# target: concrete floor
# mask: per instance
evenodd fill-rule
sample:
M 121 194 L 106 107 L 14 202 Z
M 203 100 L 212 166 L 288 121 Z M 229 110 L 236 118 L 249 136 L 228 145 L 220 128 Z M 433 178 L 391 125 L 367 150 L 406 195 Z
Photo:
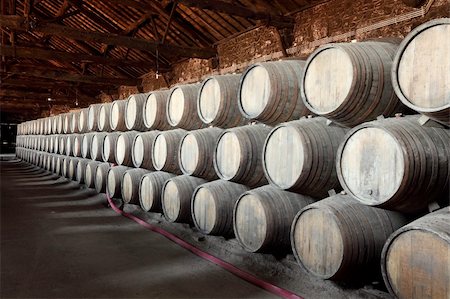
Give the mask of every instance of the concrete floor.
M 135 223 L 104 207 L 104 195 L 97 195 L 94 191 L 82 188 L 76 183 L 67 181 L 23 162 L 13 161 L 1 161 L 0 193 L 1 199 L 1 272 L 0 298 L 99 298 L 134 298 L 138 297 L 153 298 L 169 297 L 174 298 L 186 298 L 251 297 L 255 298 L 274 297 L 271 294 L 242 280 L 217 266 L 203 260 L 157 234 L 144 229 Z

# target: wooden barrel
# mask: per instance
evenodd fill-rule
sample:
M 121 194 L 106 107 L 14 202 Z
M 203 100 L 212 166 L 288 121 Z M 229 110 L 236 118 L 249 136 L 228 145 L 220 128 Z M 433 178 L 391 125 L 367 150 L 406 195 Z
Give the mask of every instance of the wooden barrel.
M 449 208 L 445 208 L 425 216 L 401 228 L 392 234 L 384 245 L 381 262 L 383 278 L 390 293 L 397 298 L 450 298 L 450 212 Z
M 146 174 L 151 172 L 147 170 L 139 168 L 134 168 L 125 172 L 122 179 L 122 198 L 125 203 L 131 204 L 135 204 L 139 205 L 140 201 L 139 200 L 139 196 L 140 184 L 142 177 Z
M 76 136 L 73 134 L 69 134 L 67 135 L 66 136 L 66 141 L 65 150 L 65 154 L 68 156 L 73 156 L 73 148 L 75 141 Z
M 101 106 L 99 111 L 98 124 L 99 131 L 108 132 L 112 131 L 111 130 L 111 126 L 110 122 L 112 103 L 103 103 Z
M 92 141 L 95 134 L 96 133 L 87 133 L 83 135 L 82 142 L 82 157 L 85 158 L 91 158 L 91 153 Z
M 157 91 L 154 91 L 148 94 L 143 109 L 143 120 L 145 127 L 149 130 L 167 130 L 171 129 L 166 117 L 166 106 L 168 97 L 170 93 L 170 90 L 161 90 Z
M 257 187 L 268 183 L 264 173 L 262 163 L 262 152 L 265 140 L 272 128 L 268 126 L 260 124 L 261 125 L 251 125 L 228 129 L 221 134 L 217 142 L 214 153 L 214 167 L 218 176 L 222 179 L 240 183 L 252 187 Z
M 296 215 L 292 225 L 291 236 L 292 248 L 298 263 L 310 273 L 320 278 L 341 281 L 365 280 L 371 278 L 379 278 L 380 270 L 380 259 L 383 246 L 390 234 L 403 225 L 407 223 L 406 219 L 399 213 L 371 207 L 359 203 L 347 195 L 338 194 L 307 206 Z
M 52 133 L 54 134 L 58 134 L 58 117 L 59 119 L 58 115 L 56 115 L 52 117 Z M 28 131 L 29 133 L 29 128 Z
M 81 112 L 79 111 L 75 111 L 71 114 L 70 125 L 70 133 L 79 133 L 79 120 Z
M 421 126 L 418 121 L 420 116 L 404 117 L 385 119 L 362 124 L 350 131 L 339 149 L 337 156 L 337 171 L 340 182 L 345 191 L 364 204 L 407 213 L 413 213 L 427 209 L 429 203 L 442 198 L 449 198 L 450 156 L 450 131 L 440 127 Z
M 182 129 L 176 129 L 174 130 L 159 132 L 155 138 L 153 143 L 152 162 L 155 169 L 169 172 L 177 174 L 180 174 L 181 172 L 179 168 L 178 157 L 178 149 L 182 138 L 186 133 L 186 131 Z
M 235 204 L 233 214 L 233 223 L 234 233 L 237 239 L 244 249 L 249 252 L 263 252 L 286 253 L 291 250 L 290 241 L 290 228 L 293 220 L 297 213 L 303 208 L 315 201 L 310 197 L 281 190 L 268 185 L 253 189 L 242 194 Z
M 82 147 L 83 134 L 73 134 L 75 135 L 74 144 L 73 142 L 73 147 L 72 152 L 73 150 L 73 156 L 77 157 L 81 157 Z
M 398 99 L 392 86 L 390 73 L 393 59 L 398 48 L 398 44 L 394 43 L 367 41 L 369 42 L 328 44 L 319 48 L 309 56 L 302 81 L 301 90 L 304 103 L 313 113 L 323 116 L 348 127 L 353 127 L 364 122 L 376 119 L 380 115 L 388 116 L 408 110 Z
M 301 60 L 285 60 L 287 61 L 266 62 L 254 64 L 248 67 L 246 71 L 242 74 L 238 94 L 238 105 L 240 110 L 244 117 L 260 121 L 272 125 L 291 120 L 297 119 L 310 113 L 301 99 L 300 93 L 301 77 L 305 66 L 305 62 Z
M 143 176 L 140 182 L 139 189 L 139 199 L 141 207 L 144 211 L 161 212 L 162 210 L 162 191 L 164 184 L 167 180 L 176 176 L 171 173 L 160 171 L 151 172 Z
M 319 198 L 327 197 L 328 190 L 334 189 L 337 191 L 341 188 L 338 180 L 335 166 L 336 164 L 336 153 L 340 144 L 344 139 L 347 129 L 332 124 L 328 126 L 326 118 L 318 117 L 316 118 L 306 118 L 299 120 L 283 123 L 274 128 L 268 136 L 265 142 L 262 155 L 264 172 L 269 183 L 281 189 L 297 192 Z
M 173 127 L 182 128 L 188 130 L 193 130 L 202 128 L 204 126 L 197 113 L 196 100 L 197 102 L 197 96 L 201 85 L 197 83 L 195 84 L 180 85 L 172 88 L 167 100 L 166 111 L 166 116 L 169 124 Z
M 57 116 L 57 133 L 59 134 L 63 134 L 64 118 L 64 114 L 60 114 L 58 115 Z M 34 129 L 33 131 L 35 131 Z
M 92 160 L 80 158 L 78 162 L 76 172 L 76 181 L 80 184 L 84 184 L 85 182 L 85 178 L 86 168 L 89 162 L 93 162 L 91 161 Z
M 97 193 L 104 193 L 106 192 L 107 180 L 108 173 L 112 166 L 108 163 L 101 163 L 97 168 L 95 174 L 94 186 Z
M 125 132 L 120 134 L 117 140 L 115 156 L 115 159 L 118 165 L 120 165 L 133 166 L 132 155 L 132 151 L 133 143 L 134 139 L 138 132 L 134 131 L 128 131 L 130 132 Z
M 151 132 L 140 133 L 136 135 L 133 141 L 132 150 L 132 159 L 134 167 L 139 168 L 143 168 L 151 170 L 155 170 L 152 161 L 152 155 L 153 143 L 155 138 L 160 131 L 149 131 Z
M 111 198 L 121 198 L 121 194 L 122 182 L 123 176 L 126 171 L 131 170 L 131 168 L 126 166 L 114 166 L 109 169 L 107 176 L 107 181 L 106 190 Z
M 92 160 L 103 161 L 102 152 L 103 154 L 104 141 L 108 133 L 102 132 L 98 132 L 100 133 L 95 133 L 92 140 L 90 151 L 91 151 L 90 156 Z
M 86 133 L 89 131 L 88 128 L 88 120 L 89 108 L 85 108 L 80 110 L 80 113 L 78 121 L 78 129 L 80 133 Z
M 432 20 L 417 27 L 403 40 L 395 57 L 392 69 L 392 80 L 393 86 L 398 97 L 405 105 L 418 112 L 426 115 L 434 119 L 450 125 L 450 60 L 448 56 L 450 52 L 450 18 L 441 18 Z
M 63 114 L 63 130 L 64 134 L 70 134 L 70 126 L 72 117 L 72 113 L 71 112 Z
M 116 148 L 117 146 L 117 141 L 121 133 L 117 132 L 108 133 L 108 135 L 104 138 L 102 157 L 104 162 L 106 162 L 117 163 L 115 159 Z
M 53 142 L 53 153 L 58 154 L 59 152 L 59 142 L 60 140 L 59 135 L 52 135 L 53 137 L 52 136 Z
M 162 207 L 165 218 L 170 222 L 189 223 L 193 223 L 191 215 L 191 200 L 194 190 L 201 185 L 207 183 L 207 181 L 203 179 L 186 175 L 169 178 L 164 184 L 162 191 Z
M 84 178 L 85 184 L 88 188 L 95 188 L 95 184 L 96 172 L 99 165 L 103 164 L 107 164 L 110 165 L 108 163 L 104 163 L 97 161 L 91 161 L 86 165 L 85 174 Z
M 102 105 L 103 104 L 100 103 L 96 104 L 91 104 L 88 108 L 88 130 L 91 131 L 99 131 L 98 122 L 100 109 Z
M 245 119 L 240 112 L 236 100 L 238 92 L 241 75 L 239 74 L 228 74 L 230 75 L 211 76 L 205 79 L 202 84 L 197 99 L 197 111 L 200 118 L 203 123 L 223 128 L 229 128 L 239 126 L 245 124 Z
M 80 158 L 71 158 L 69 162 L 68 174 L 68 178 L 71 180 L 76 180 L 77 174 L 77 170 L 78 164 L 80 160 Z
M 65 155 L 66 151 L 66 143 L 67 135 L 59 135 L 59 154 L 64 155 Z
M 110 126 L 113 131 L 124 131 L 128 128 L 126 128 L 125 119 L 125 114 L 126 100 L 117 100 L 112 103 L 111 109 L 110 120 Z
M 178 157 L 179 155 L 179 166 L 182 172 L 185 174 L 207 179 L 208 180 L 214 180 L 218 178 L 213 165 L 213 155 L 215 146 L 218 139 L 223 130 L 219 128 L 214 128 L 213 127 L 187 132 L 180 142 Z
M 146 129 L 143 119 L 143 111 L 145 102 L 148 96 L 148 93 L 143 93 L 139 94 L 135 94 L 129 96 L 126 102 L 125 111 L 125 123 L 128 130 L 145 131 Z
M 192 218 L 195 225 L 200 232 L 204 234 L 215 235 L 219 235 L 227 237 L 233 237 L 233 208 L 240 195 L 249 190 L 250 188 L 244 185 L 222 180 L 217 180 L 198 186 L 192 195 L 191 206 Z

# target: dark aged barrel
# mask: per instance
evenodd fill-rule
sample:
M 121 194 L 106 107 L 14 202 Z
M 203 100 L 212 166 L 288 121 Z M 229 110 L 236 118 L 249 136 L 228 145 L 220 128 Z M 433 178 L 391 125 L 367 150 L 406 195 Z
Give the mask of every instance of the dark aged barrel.
M 301 78 L 305 66 L 305 62 L 301 60 L 289 60 L 287 61 L 266 62 L 254 64 L 248 67 L 246 71 L 242 74 L 238 94 L 238 103 L 240 111 L 246 118 L 258 120 L 271 125 L 291 120 L 297 119 L 310 113 L 301 98 L 300 92 Z
M 80 133 L 87 133 L 88 131 L 88 120 L 89 108 L 85 108 L 80 110 L 80 115 L 78 121 L 78 129 Z
M 166 117 L 166 106 L 168 97 L 170 93 L 170 90 L 162 90 L 158 91 L 154 91 L 148 94 L 143 109 L 143 118 L 144 124 L 148 130 L 167 130 L 171 129 Z
M 79 126 L 78 128 L 80 113 L 82 112 L 78 111 L 74 111 L 71 116 L 70 123 L 70 132 L 73 133 L 79 133 Z
M 233 214 L 233 221 L 234 233 L 237 239 L 246 251 L 253 252 L 270 252 L 285 253 L 290 251 L 290 228 L 295 215 L 303 208 L 309 204 L 313 203 L 313 198 L 306 196 L 281 190 L 271 186 L 263 186 L 243 193 L 235 204 Z
M 150 171 L 144 169 L 138 168 L 134 168 L 125 172 L 123 176 L 122 183 L 122 198 L 125 203 L 131 204 L 135 204 L 139 205 L 139 188 L 142 177 L 146 174 L 150 172 Z
M 77 165 L 76 174 L 76 181 L 80 184 L 84 184 L 85 182 L 85 176 L 87 164 L 93 161 L 86 159 L 79 159 L 79 161 Z
M 166 108 L 166 116 L 169 123 L 172 127 L 182 128 L 188 130 L 193 130 L 201 128 L 204 126 L 197 113 L 196 101 L 200 85 L 196 83 L 197 84 L 180 85 L 172 88 L 168 97 Z
M 449 196 L 450 131 L 439 127 L 421 126 L 418 121 L 418 116 L 385 119 L 362 124 L 349 132 L 345 140 L 340 146 L 337 156 L 337 171 L 340 182 L 345 191 L 364 204 L 407 213 L 413 213 L 427 209 L 429 203 Z
M 261 155 L 265 140 L 272 128 L 263 124 L 259 125 L 251 125 L 229 129 L 225 130 L 219 138 L 214 153 L 214 167 L 218 176 L 222 179 L 240 183 L 248 186 L 255 187 L 267 184 L 267 180 L 264 174 L 262 163 L 262 155 Z
M 237 97 L 241 74 L 232 74 L 228 75 L 212 76 L 204 79 L 197 98 L 197 111 L 200 118 L 203 123 L 223 128 L 229 128 L 239 126 L 245 124 L 245 119 L 240 112 L 237 103 Z
M 392 71 L 392 81 L 396 94 L 405 105 L 432 118 L 445 123 L 450 124 L 450 61 L 448 58 L 450 51 L 450 18 L 443 18 L 433 20 L 416 27 L 401 43 L 393 64 Z
M 77 172 L 77 168 L 80 161 L 80 159 L 78 158 L 71 158 L 69 162 L 68 177 L 71 180 L 76 180 Z
M 376 119 L 380 115 L 389 116 L 399 112 L 404 112 L 408 110 L 398 99 L 391 84 L 391 68 L 393 59 L 398 48 L 397 43 L 367 41 L 356 43 L 339 43 L 322 46 L 309 56 L 302 81 L 301 90 L 304 103 L 313 113 L 323 116 L 348 127 L 353 127 L 364 122 Z
M 107 176 L 107 184 L 106 189 L 108 193 L 108 195 L 112 198 L 121 198 L 121 194 L 122 182 L 123 176 L 126 171 L 131 170 L 131 168 L 126 166 L 114 166 L 109 169 Z
M 401 228 L 393 233 L 386 242 L 383 249 L 381 262 L 383 278 L 390 293 L 397 298 L 450 298 L 450 212 L 449 208 L 445 208 L 425 216 Z
M 104 145 L 104 141 L 108 133 L 102 132 L 98 132 L 100 133 L 95 133 L 92 140 L 91 145 L 90 152 L 91 150 L 90 156 L 92 160 L 103 161 L 103 159 L 102 154 Z
M 75 138 L 76 138 L 75 134 L 70 134 L 66 135 L 66 142 L 65 151 L 66 155 L 71 156 L 73 156 L 73 146 L 75 142 Z
M 240 195 L 249 190 L 249 187 L 239 184 L 222 180 L 218 180 L 201 185 L 196 188 L 192 197 L 191 205 L 192 218 L 195 225 L 200 232 L 204 234 L 215 235 L 219 235 L 229 237 L 233 237 L 233 208 Z
M 140 133 L 136 135 L 133 141 L 132 150 L 132 159 L 134 167 L 139 168 L 143 168 L 151 170 L 155 170 L 152 161 L 152 155 L 153 143 L 155 138 L 160 131 L 149 131 L 151 132 Z
M 339 194 L 307 206 L 296 215 L 292 225 L 291 236 L 292 248 L 298 263 L 310 273 L 323 279 L 342 281 L 363 280 L 371 278 L 378 278 L 380 273 L 380 259 L 383 246 L 390 234 L 408 222 L 401 214 L 360 204 L 348 195 Z
M 170 179 L 165 182 L 162 192 L 162 207 L 165 218 L 171 222 L 188 223 L 192 223 L 191 210 L 191 200 L 194 190 L 201 185 L 207 183 L 207 181 L 203 179 L 186 175 L 182 175 Z
M 73 145 L 73 156 L 77 157 L 81 157 L 82 147 L 83 134 L 75 134 L 75 137 Z
M 338 179 L 336 172 L 336 153 L 340 144 L 344 139 L 345 135 L 348 130 L 333 124 L 328 125 L 326 119 L 321 117 L 304 119 L 283 123 L 274 128 L 268 136 L 265 142 L 262 155 L 264 172 L 270 184 L 282 189 L 293 191 L 319 198 L 327 197 L 328 190 L 334 189 L 337 191 L 341 188 Z
M 179 167 L 184 174 L 190 175 L 210 180 L 214 180 L 218 178 L 213 165 L 213 155 L 215 146 L 218 139 L 223 130 L 219 128 L 207 128 L 203 129 L 187 132 L 180 142 L 179 151 Z
M 139 199 L 141 207 L 144 211 L 158 212 L 162 211 L 162 202 L 161 204 L 162 190 L 163 186 L 166 180 L 167 180 L 176 176 L 171 173 L 160 171 L 156 171 L 144 175 L 140 181 L 139 190 Z
M 112 103 L 103 103 L 101 106 L 99 111 L 98 124 L 99 131 L 108 132 L 112 131 L 111 130 L 110 117 L 111 113 Z
M 153 144 L 152 162 L 155 169 L 169 172 L 178 174 L 182 172 L 179 170 L 178 155 L 178 149 L 182 138 L 186 133 L 186 131 L 182 129 L 177 129 L 173 130 L 161 132 L 155 137 Z
M 134 131 L 128 131 L 130 132 L 125 132 L 120 134 L 117 140 L 115 156 L 117 164 L 120 165 L 133 166 L 132 155 L 132 151 L 133 141 L 138 132 Z
M 148 93 L 138 94 L 130 95 L 126 101 L 125 112 L 125 123 L 128 130 L 145 131 L 146 129 L 143 119 L 143 111 L 145 102 L 148 96 Z
M 108 135 L 104 138 L 102 157 L 104 162 L 106 162 L 117 163 L 115 157 L 116 149 L 117 145 L 117 141 L 121 133 L 117 132 L 108 133 Z
M 91 131 L 99 131 L 98 123 L 100 107 L 103 105 L 100 103 L 98 104 L 91 104 L 88 109 L 88 130 Z
M 111 167 L 109 163 L 103 163 L 98 166 L 96 170 L 95 175 L 94 185 L 97 192 L 98 193 L 105 193 L 106 191 L 107 179 L 108 171 L 109 171 Z
M 102 163 L 98 161 L 92 161 L 88 163 L 85 170 L 85 177 L 84 175 L 85 185 L 89 188 L 94 188 L 95 186 L 95 179 L 96 171 L 99 165 L 102 164 L 106 164 L 110 165 L 107 163 Z
M 83 135 L 82 142 L 82 157 L 85 158 L 91 158 L 91 153 L 92 141 L 95 134 L 96 133 L 87 133 Z
M 113 131 L 123 131 L 127 130 L 125 122 L 125 112 L 126 100 L 117 100 L 112 103 L 111 109 L 110 120 L 110 126 Z

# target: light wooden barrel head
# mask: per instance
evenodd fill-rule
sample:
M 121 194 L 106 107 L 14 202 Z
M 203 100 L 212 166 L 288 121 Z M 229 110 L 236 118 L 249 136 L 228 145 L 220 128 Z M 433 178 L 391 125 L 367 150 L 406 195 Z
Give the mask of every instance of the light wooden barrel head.
M 181 120 L 183 116 L 184 111 L 185 101 L 183 90 L 180 88 L 175 88 L 171 94 L 168 100 L 167 107 L 167 114 L 169 123 L 173 126 L 176 126 Z
M 126 138 L 124 135 L 120 135 L 118 138 L 116 146 L 116 154 L 117 164 L 122 165 L 122 164 L 124 161 L 126 154 L 126 153 L 129 149 L 126 146 Z
M 180 165 L 183 170 L 185 174 L 193 174 L 197 167 L 200 159 L 199 154 L 199 148 L 197 140 L 194 135 L 188 133 L 183 139 L 180 145 Z
M 267 226 L 267 218 L 263 206 L 258 197 L 252 194 L 246 194 L 240 198 L 236 205 L 235 218 L 235 233 L 244 246 L 251 251 L 256 251 L 261 248 L 266 238 Z
M 94 104 L 90 106 L 89 105 L 88 114 L 88 128 L 93 129 L 94 129 L 94 125 L 97 117 L 99 116 L 97 114 L 98 110 L 96 108 L 95 104 Z
M 229 180 L 233 178 L 236 174 L 238 172 L 241 160 L 241 146 L 238 138 L 235 133 L 231 132 L 225 132 L 219 139 L 217 145 L 215 155 L 217 169 L 220 174 L 222 179 Z
M 109 195 L 115 195 L 114 192 L 115 194 L 116 184 L 119 182 L 116 182 L 115 176 L 113 172 L 113 171 L 110 170 L 107 175 L 107 184 L 106 188 Z
M 125 119 L 127 128 L 129 129 L 133 128 L 134 125 L 136 120 L 137 106 L 136 99 L 134 96 L 130 96 L 127 102 L 125 113 L 126 115 Z
M 101 145 L 101 141 L 99 139 L 104 137 L 102 136 L 100 136 L 96 134 L 97 135 L 94 135 L 92 140 L 91 147 L 91 157 L 93 158 L 97 158 L 97 154 L 99 150 L 99 146 Z
M 245 76 L 241 79 L 240 96 L 240 105 L 242 110 L 247 117 L 251 118 L 255 118 L 261 114 L 267 105 L 272 91 L 271 88 L 271 83 L 269 74 L 263 66 L 255 65 L 242 76 Z
M 344 245 L 339 226 L 332 215 L 321 209 L 312 208 L 302 212 L 299 217 L 295 220 L 292 228 L 293 232 L 291 240 L 294 252 L 296 252 L 300 264 L 307 270 L 317 276 L 324 278 L 330 278 L 338 271 L 343 261 Z
M 178 217 L 180 212 L 181 204 L 179 195 L 179 191 L 177 185 L 172 180 L 168 180 L 164 186 L 162 197 L 162 203 L 165 216 L 171 221 L 175 221 Z
M 134 166 L 138 167 L 143 164 L 142 163 L 144 158 L 144 143 L 142 137 L 143 136 L 137 135 L 135 139 L 134 138 L 133 151 L 133 156 L 134 162 L 136 165 Z
M 147 127 L 153 127 L 156 121 L 158 112 L 161 113 L 161 111 L 158 111 L 158 106 L 157 99 L 155 94 L 150 94 L 147 99 L 144 106 L 144 111 L 143 118 L 144 116 L 144 121 Z
M 329 47 L 317 53 L 307 66 L 305 72 L 303 81 L 306 100 L 306 104 L 310 106 L 314 112 L 321 114 L 329 113 L 339 107 L 345 100 L 351 91 L 354 77 L 353 65 L 349 56 L 342 50 L 338 48 Z
M 372 128 L 368 127 L 357 131 L 347 139 L 342 149 L 340 160 L 340 181 L 358 200 L 365 204 L 372 205 L 378 205 L 390 199 L 397 191 L 400 187 L 404 175 L 405 163 L 401 147 L 395 138 L 386 131 L 378 128 Z
M 111 127 L 114 131 L 116 129 L 119 123 L 120 115 L 120 111 L 119 104 L 115 102 L 113 102 L 111 109 L 110 121 Z
M 263 153 L 263 162 L 265 166 L 266 174 L 271 181 L 279 187 L 285 189 L 292 187 L 299 177 L 302 175 L 304 163 L 304 150 L 302 138 L 298 132 L 294 128 L 287 126 L 280 126 L 271 132 L 266 141 Z M 281 153 L 290 153 L 285 155 Z
M 103 104 L 100 108 L 99 114 L 99 118 L 98 123 L 99 128 L 101 131 L 105 129 L 105 124 L 109 121 L 106 108 Z
M 216 221 L 217 214 L 217 210 L 215 201 L 214 196 L 208 189 L 203 187 L 199 187 L 195 193 L 192 200 L 193 219 L 196 225 L 202 232 L 207 233 L 211 232 L 214 228 Z
M 154 140 L 153 149 L 152 156 L 153 154 L 153 162 L 155 169 L 160 170 L 163 168 L 166 162 L 167 158 L 167 142 L 165 137 L 163 134 L 159 134 Z
M 93 186 L 93 170 L 90 164 L 89 163 L 86 167 L 85 172 L 85 181 L 87 186 Z
M 131 176 L 129 173 L 125 173 L 123 177 L 122 186 L 122 195 L 125 202 L 129 202 L 131 199 L 133 194 L 133 190 L 132 185 L 133 185 Z
M 400 298 L 448 298 L 450 295 L 450 244 L 436 234 L 430 232 L 418 230 L 411 230 L 402 233 L 396 237 L 391 244 L 387 252 L 386 259 L 386 270 L 390 285 L 396 295 Z
M 103 158 L 104 160 L 109 158 L 110 157 L 111 149 L 111 141 L 109 137 L 107 136 L 106 135 L 103 145 Z
M 216 118 L 219 111 L 220 106 L 221 102 L 221 93 L 220 86 L 218 82 L 215 78 L 208 78 L 203 85 L 199 96 L 198 105 L 198 112 L 201 118 L 204 122 L 208 124 L 212 122 Z
M 86 135 L 84 135 L 82 141 L 82 155 L 85 159 L 88 155 L 89 152 L 90 154 L 90 148 L 87 140 L 88 138 L 88 136 Z
M 415 36 L 408 44 L 401 53 L 397 73 L 398 84 L 403 94 L 413 106 L 423 108 L 427 111 L 432 111 L 437 108 L 450 107 L 450 24 L 443 24 L 428 28 Z

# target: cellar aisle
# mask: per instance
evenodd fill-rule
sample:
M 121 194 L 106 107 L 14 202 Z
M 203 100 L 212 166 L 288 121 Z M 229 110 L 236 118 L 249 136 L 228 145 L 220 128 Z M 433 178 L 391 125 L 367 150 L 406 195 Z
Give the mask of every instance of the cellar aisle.
M 215 265 L 203 260 L 157 234 L 146 230 L 129 220 L 104 207 L 104 195 L 97 195 L 95 191 L 81 188 L 74 182 L 69 182 L 49 173 L 45 176 L 43 170 L 25 163 L 16 161 L 1 161 L 1 286 L 0 298 L 14 298 L 37 297 L 45 298 L 68 297 L 102 297 L 106 298 L 157 297 L 202 297 L 206 298 L 225 297 L 271 297 L 272 295 L 238 278 Z

